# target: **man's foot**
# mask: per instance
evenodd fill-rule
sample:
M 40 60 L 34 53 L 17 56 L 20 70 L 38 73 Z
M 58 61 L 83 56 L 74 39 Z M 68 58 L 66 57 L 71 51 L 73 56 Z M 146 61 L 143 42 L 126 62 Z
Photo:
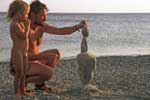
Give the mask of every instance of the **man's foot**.
M 44 83 L 43 83 L 39 85 L 35 84 L 35 88 L 36 86 L 35 90 L 42 90 L 46 92 L 51 92 L 53 90 L 49 87 Z
M 33 92 L 31 90 L 27 89 L 26 92 L 28 93 Z
M 33 92 L 32 91 L 27 89 L 27 85 L 24 86 L 26 87 L 22 86 L 20 90 L 20 95 L 23 96 L 27 96 L 31 97 L 34 96 Z

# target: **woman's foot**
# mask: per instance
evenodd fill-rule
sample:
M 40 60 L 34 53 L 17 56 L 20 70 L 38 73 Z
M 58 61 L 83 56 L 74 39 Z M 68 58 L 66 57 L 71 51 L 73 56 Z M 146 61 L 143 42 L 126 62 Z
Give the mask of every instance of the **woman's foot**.
M 14 96 L 16 99 L 20 98 L 22 96 L 18 93 L 15 93 Z
M 25 93 L 20 94 L 23 96 L 27 96 L 31 97 L 35 95 L 31 92 L 27 92 Z
M 24 93 L 17 93 L 15 94 L 15 98 L 20 98 L 22 96 L 27 96 L 31 97 L 35 95 L 31 92 L 26 92 Z

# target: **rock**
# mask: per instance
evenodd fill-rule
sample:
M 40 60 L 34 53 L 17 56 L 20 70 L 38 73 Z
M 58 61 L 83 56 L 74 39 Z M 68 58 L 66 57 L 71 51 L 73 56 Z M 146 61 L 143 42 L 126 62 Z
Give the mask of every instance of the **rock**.
M 88 91 L 92 90 L 96 91 L 97 89 L 97 87 L 91 84 L 86 84 L 88 85 L 85 85 L 81 88 L 84 90 L 88 90 Z
M 87 84 L 88 84 L 92 81 L 96 67 L 96 57 L 93 55 L 89 53 L 85 52 L 86 53 L 82 53 L 77 56 L 77 60 L 79 65 L 78 71 L 79 69 L 79 74 L 81 81 L 84 85 Z
M 79 66 L 78 71 L 79 69 L 78 73 L 79 72 L 80 79 L 83 85 L 85 85 L 90 84 L 90 83 L 92 80 L 95 72 L 96 66 L 96 58 L 93 54 L 89 53 L 88 52 L 87 38 L 89 34 L 88 28 L 86 27 L 82 29 L 82 33 L 83 37 L 81 44 L 81 53 L 77 55 L 77 61 Z
M 87 40 L 86 37 L 83 37 L 81 44 L 81 52 L 87 52 L 88 50 Z
M 88 37 L 89 35 L 89 31 L 87 27 L 83 28 L 81 32 L 84 37 Z

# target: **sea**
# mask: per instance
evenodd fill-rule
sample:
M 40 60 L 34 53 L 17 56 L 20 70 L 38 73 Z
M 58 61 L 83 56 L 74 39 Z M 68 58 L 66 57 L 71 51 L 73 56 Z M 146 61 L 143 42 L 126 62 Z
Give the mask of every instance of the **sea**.
M 150 14 L 148 13 L 49 13 L 47 17 L 47 20 L 49 24 L 59 27 L 65 27 L 72 26 L 79 23 L 82 20 L 86 20 L 88 25 L 89 33 L 90 33 L 88 39 L 87 37 L 88 45 L 88 51 L 98 57 L 101 56 L 128 55 L 149 55 L 150 53 Z M 61 53 L 61 59 L 65 58 L 76 57 L 80 52 L 80 46 L 82 38 L 81 30 L 69 35 L 56 35 L 45 33 L 44 32 L 43 42 L 40 47 L 40 51 L 42 51 L 52 49 L 59 49 Z M 11 52 L 12 43 L 9 32 L 9 23 L 6 18 L 6 13 L 0 13 L 0 62 L 9 61 L 10 57 L 10 50 Z

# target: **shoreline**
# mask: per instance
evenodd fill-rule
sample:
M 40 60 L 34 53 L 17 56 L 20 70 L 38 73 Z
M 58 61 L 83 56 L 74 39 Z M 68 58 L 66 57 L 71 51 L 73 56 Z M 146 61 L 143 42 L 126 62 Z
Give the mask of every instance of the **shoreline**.
M 134 54 L 130 55 L 131 54 L 127 55 L 101 55 L 97 56 L 95 55 L 97 59 L 101 58 L 110 57 L 146 57 L 150 56 L 150 54 Z M 76 56 L 71 56 L 67 57 L 64 57 L 60 58 L 60 61 L 67 60 L 75 60 L 76 58 Z M 0 61 L 0 65 L 2 63 L 6 63 L 10 61 Z M 93 53 L 92 52 L 92 54 L 93 54 Z

